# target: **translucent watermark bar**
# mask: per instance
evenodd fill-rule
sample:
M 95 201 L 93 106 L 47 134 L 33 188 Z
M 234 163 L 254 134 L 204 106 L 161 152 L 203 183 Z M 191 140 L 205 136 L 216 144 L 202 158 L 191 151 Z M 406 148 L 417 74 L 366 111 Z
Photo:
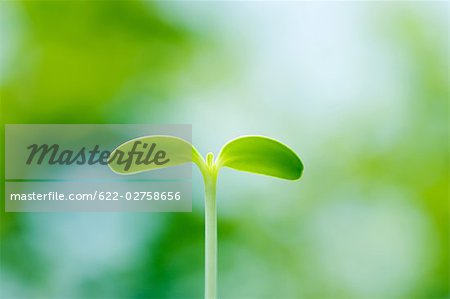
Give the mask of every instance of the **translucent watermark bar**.
M 147 212 L 191 212 L 192 200 L 192 164 L 190 163 L 164 168 L 164 164 L 171 160 L 170 152 L 165 151 L 164 144 L 153 144 L 138 143 L 126 152 L 121 152 L 113 157 L 112 153 L 120 144 L 143 136 L 160 135 L 176 136 L 190 142 L 192 133 L 190 125 L 30 125 L 5 125 L 5 211 L 9 212 L 108 211 Z M 162 168 L 128 175 L 121 175 L 114 172 L 107 164 L 114 158 L 114 163 L 120 163 L 126 169 L 134 163 L 148 164 L 152 163 Z M 179 151 L 188 151 L 185 147 Z

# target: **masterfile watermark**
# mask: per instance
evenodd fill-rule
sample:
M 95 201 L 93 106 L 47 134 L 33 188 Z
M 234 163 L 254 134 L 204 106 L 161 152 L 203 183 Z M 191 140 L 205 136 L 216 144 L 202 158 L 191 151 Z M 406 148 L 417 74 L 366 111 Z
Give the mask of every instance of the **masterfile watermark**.
M 164 169 L 164 164 L 172 162 L 171 152 L 162 144 L 155 142 L 147 143 L 134 139 L 149 135 L 174 135 L 189 141 L 192 133 L 190 125 L 19 125 L 5 125 L 5 212 L 38 211 L 107 211 L 182 212 L 191 211 L 192 183 L 192 167 L 190 163 Z M 110 162 L 120 166 L 126 172 L 137 165 L 154 165 L 162 168 L 125 177 L 117 174 L 109 167 Z M 118 150 L 117 146 L 127 141 L 132 141 L 126 149 Z
M 133 163 L 137 165 L 151 165 L 149 164 L 163 165 L 169 162 L 170 158 L 166 157 L 166 152 L 162 149 L 157 149 L 157 143 L 150 144 L 139 141 L 134 141 L 131 151 L 126 152 L 116 149 L 111 156 L 111 151 L 107 150 L 101 150 L 99 145 L 96 145 L 90 150 L 83 147 L 77 151 L 66 149 L 61 150 L 58 144 L 49 145 L 47 144 L 33 144 L 27 147 L 30 151 L 26 164 L 28 165 L 35 163 L 39 165 L 43 163 L 64 165 L 70 165 L 74 164 L 81 165 L 85 164 L 92 165 L 96 164 L 107 165 L 113 162 L 119 165 L 125 164 L 124 170 L 127 171 Z

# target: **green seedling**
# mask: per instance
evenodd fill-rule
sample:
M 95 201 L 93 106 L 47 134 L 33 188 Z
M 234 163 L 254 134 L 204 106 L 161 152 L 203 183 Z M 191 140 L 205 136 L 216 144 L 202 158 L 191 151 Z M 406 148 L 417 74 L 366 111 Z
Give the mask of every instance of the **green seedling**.
M 137 141 L 143 144 L 156 144 L 166 152 L 157 152 L 156 155 L 160 163 L 137 163 L 129 164 L 126 171 L 124 166 L 113 161 L 108 164 L 113 171 L 120 174 L 130 174 L 184 164 L 190 162 L 195 163 L 199 168 L 203 176 L 205 187 L 205 299 L 215 299 L 217 295 L 217 219 L 216 196 L 216 186 L 219 170 L 223 167 L 228 167 L 236 170 L 265 175 L 288 180 L 296 180 L 301 177 L 303 170 L 303 165 L 296 153 L 287 146 L 276 140 L 261 136 L 244 136 L 232 140 L 223 146 L 215 161 L 213 153 L 208 153 L 205 160 L 190 143 L 178 137 L 157 135 L 138 138 L 124 143 L 116 148 L 109 157 L 113 157 L 118 152 L 134 152 Z

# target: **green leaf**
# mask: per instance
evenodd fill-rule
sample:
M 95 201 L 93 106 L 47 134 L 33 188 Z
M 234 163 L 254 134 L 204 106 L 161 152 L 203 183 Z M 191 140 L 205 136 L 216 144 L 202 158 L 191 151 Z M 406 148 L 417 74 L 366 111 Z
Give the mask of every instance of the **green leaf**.
M 194 147 L 187 141 L 178 137 L 162 135 L 153 135 L 151 136 L 145 136 L 130 140 L 120 145 L 109 155 L 108 162 L 108 166 L 115 172 L 119 174 L 133 174 L 146 171 L 180 165 L 186 163 L 193 162 L 200 166 L 204 163 L 202 158 Z M 128 162 L 124 164 L 124 159 L 129 158 L 129 153 L 133 151 L 133 147 L 135 147 L 135 151 L 143 152 L 141 159 L 145 158 L 150 149 L 154 145 L 152 156 L 155 157 L 159 151 L 164 151 L 164 157 L 160 157 L 159 161 L 167 161 L 161 165 L 154 163 L 147 164 L 145 163 L 140 164 L 136 163 L 138 158 L 136 154 L 132 155 L 132 159 L 127 167 Z M 122 160 L 119 159 L 120 155 L 120 152 L 124 153 Z M 145 148 L 143 144 L 147 144 Z
M 296 153 L 287 146 L 276 140 L 261 136 L 244 136 L 231 141 L 224 146 L 219 154 L 217 164 L 219 168 L 223 166 L 242 171 L 272 176 L 284 179 L 293 180 L 299 179 L 303 170 L 303 165 Z

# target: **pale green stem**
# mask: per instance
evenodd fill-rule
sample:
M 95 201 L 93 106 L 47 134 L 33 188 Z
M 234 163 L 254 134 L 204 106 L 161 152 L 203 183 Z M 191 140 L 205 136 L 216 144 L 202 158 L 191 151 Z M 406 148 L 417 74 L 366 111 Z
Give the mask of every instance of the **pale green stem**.
M 217 246 L 218 242 L 217 233 L 217 217 L 216 194 L 216 190 L 217 174 L 213 160 L 213 155 L 208 153 L 206 161 L 208 168 L 204 174 L 205 188 L 205 299 L 217 299 Z

